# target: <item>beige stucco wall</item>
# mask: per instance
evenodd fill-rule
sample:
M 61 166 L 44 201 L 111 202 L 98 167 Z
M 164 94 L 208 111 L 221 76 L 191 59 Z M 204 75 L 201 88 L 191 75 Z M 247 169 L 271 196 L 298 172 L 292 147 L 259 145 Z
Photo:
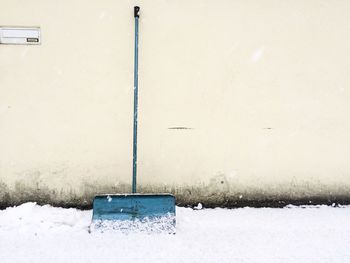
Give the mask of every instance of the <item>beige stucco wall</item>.
M 140 31 L 139 158 L 139 182 L 145 191 L 155 189 L 190 195 L 213 196 L 218 193 L 242 198 L 242 193 L 262 196 L 271 194 L 295 196 L 340 193 L 350 196 L 350 50 L 350 1 L 295 0 L 219 0 L 154 0 L 150 1 L 104 0 L 100 1 L 66 0 L 0 0 L 0 25 L 41 26 L 42 44 L 38 46 L 0 45 L 0 182 L 8 200 L 16 196 L 18 201 L 32 190 L 62 199 L 107 191 L 121 191 L 130 184 L 132 171 L 133 50 L 133 5 L 141 5 Z M 187 127 L 192 129 L 168 129 L 173 127 Z

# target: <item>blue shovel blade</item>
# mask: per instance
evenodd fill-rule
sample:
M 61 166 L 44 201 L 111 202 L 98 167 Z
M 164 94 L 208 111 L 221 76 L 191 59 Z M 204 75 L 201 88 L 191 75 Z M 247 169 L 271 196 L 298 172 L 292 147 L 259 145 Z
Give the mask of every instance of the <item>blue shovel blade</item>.
M 111 194 L 109 195 L 100 195 L 95 197 L 93 203 L 93 212 L 92 221 L 95 228 L 103 227 L 105 225 L 110 225 L 111 221 L 115 225 L 123 226 L 124 228 L 126 226 L 143 225 L 147 224 L 152 227 L 162 225 L 163 229 L 175 228 L 175 197 L 170 194 Z

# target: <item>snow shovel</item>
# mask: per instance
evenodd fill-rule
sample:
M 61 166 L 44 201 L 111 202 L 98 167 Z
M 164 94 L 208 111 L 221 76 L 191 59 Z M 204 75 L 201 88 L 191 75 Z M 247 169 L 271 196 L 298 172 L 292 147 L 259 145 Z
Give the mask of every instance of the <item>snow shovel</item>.
M 93 203 L 92 228 L 109 228 L 127 231 L 131 228 L 137 228 L 138 230 L 155 231 L 166 231 L 171 233 L 175 233 L 175 197 L 170 194 L 143 194 L 137 193 L 136 185 L 137 165 L 137 135 L 138 113 L 138 51 L 139 29 L 139 6 L 134 6 L 135 32 L 134 67 L 134 107 L 133 130 L 133 164 L 132 187 L 132 194 L 107 194 L 95 196 Z

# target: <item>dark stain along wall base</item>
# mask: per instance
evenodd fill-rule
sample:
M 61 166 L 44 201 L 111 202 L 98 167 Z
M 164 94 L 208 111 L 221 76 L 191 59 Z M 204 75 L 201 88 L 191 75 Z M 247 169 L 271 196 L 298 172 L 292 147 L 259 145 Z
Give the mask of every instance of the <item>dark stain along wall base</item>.
M 142 193 L 170 193 L 176 195 L 177 206 L 194 207 L 200 203 L 206 208 L 222 207 L 225 208 L 254 207 L 274 207 L 281 208 L 290 205 L 330 205 L 334 206 L 343 205 L 350 205 L 350 190 L 345 187 L 339 189 L 335 192 L 328 186 L 321 186 L 317 191 L 310 189 L 295 191 L 282 190 L 277 192 L 275 187 L 261 189 L 253 188 L 248 188 L 243 191 L 230 189 L 229 191 L 220 191 L 204 187 L 192 187 L 188 186 L 180 187 L 161 187 L 142 186 L 138 189 Z M 62 207 L 72 207 L 82 209 L 91 209 L 94 196 L 98 194 L 129 193 L 130 189 L 130 185 L 119 185 L 118 187 L 102 186 L 96 186 L 96 184 L 85 184 L 81 193 L 78 193 L 72 190 L 59 191 L 51 189 L 47 187 L 29 187 L 19 183 L 16 184 L 14 189 L 10 190 L 6 185 L 0 182 L 0 209 L 21 204 L 27 202 L 36 202 L 41 205 L 49 204 L 53 206 Z

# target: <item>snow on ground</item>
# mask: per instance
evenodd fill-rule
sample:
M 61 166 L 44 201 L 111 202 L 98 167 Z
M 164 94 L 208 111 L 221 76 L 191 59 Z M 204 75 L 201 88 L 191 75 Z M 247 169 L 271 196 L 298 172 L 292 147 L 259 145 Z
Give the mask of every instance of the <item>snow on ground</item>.
M 0 263 L 15 262 L 37 263 L 44 262 L 95 262 L 112 263 L 121 262 L 221 262 L 267 262 L 271 263 L 280 262 L 350 262 L 350 206 L 336 208 L 324 206 L 312 207 L 292 207 L 281 209 L 266 208 L 260 209 L 251 208 L 233 209 L 212 209 L 194 210 L 187 208 L 177 208 L 177 235 L 159 234 L 132 233 L 127 235 L 119 233 L 88 233 L 92 212 L 73 209 L 54 208 L 50 206 L 39 206 L 34 203 L 27 203 L 20 206 L 0 211 Z

